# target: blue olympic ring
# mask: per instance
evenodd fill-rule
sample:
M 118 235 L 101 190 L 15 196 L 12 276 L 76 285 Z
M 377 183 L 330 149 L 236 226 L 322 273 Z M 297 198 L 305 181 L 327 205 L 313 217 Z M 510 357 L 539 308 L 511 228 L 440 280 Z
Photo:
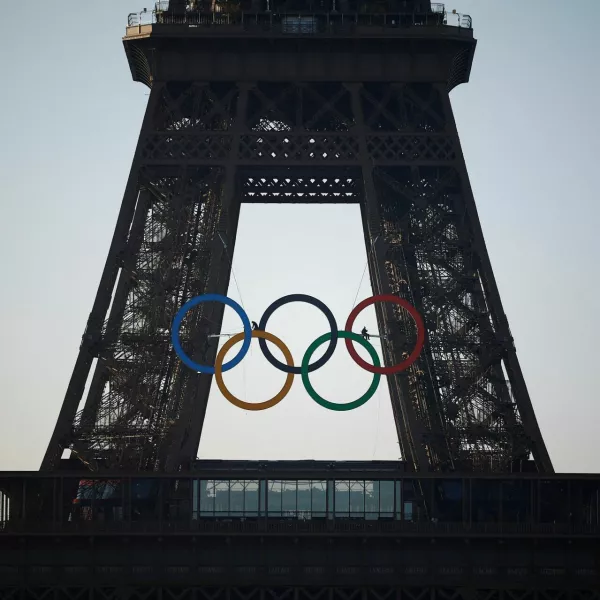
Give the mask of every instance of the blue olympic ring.
M 230 370 L 241 362 L 247 353 L 250 347 L 252 335 L 252 330 L 250 321 L 247 315 L 240 305 L 233 300 L 225 296 L 218 294 L 205 294 L 207 295 L 198 296 L 190 300 L 180 308 L 173 322 L 171 330 L 171 335 L 172 343 L 176 353 L 183 363 L 191 369 L 199 373 L 214 374 L 215 370 L 214 366 L 209 366 L 201 365 L 192 360 L 184 351 L 179 340 L 179 333 L 183 319 L 188 311 L 200 304 L 206 302 L 215 301 L 220 302 L 234 309 L 242 321 L 244 329 L 244 337 L 242 347 L 236 356 L 230 361 L 224 364 L 222 368 L 224 372 Z

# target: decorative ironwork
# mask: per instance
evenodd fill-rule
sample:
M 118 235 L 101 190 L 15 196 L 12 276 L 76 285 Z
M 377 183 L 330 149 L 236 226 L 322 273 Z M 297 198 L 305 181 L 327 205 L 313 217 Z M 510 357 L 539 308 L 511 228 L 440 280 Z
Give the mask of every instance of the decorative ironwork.
M 501 588 L 476 588 L 457 585 L 439 586 L 411 586 L 393 587 L 389 586 L 345 587 L 326 586 L 300 587 L 283 586 L 279 587 L 252 586 L 244 587 L 208 587 L 182 586 L 174 583 L 170 585 L 103 586 L 99 585 L 79 586 L 40 586 L 33 585 L 24 590 L 14 587 L 0 587 L 0 599 L 5 600 L 46 600 L 50 597 L 59 597 L 64 600 L 120 600 L 125 597 L 131 600 L 147 600 L 157 598 L 168 600 L 258 600 L 265 597 L 271 600 L 290 600 L 295 597 L 301 600 L 356 600 L 360 598 L 367 600 L 537 600 L 540 596 L 553 600 L 600 600 L 600 591 L 589 589 L 563 589 L 550 586 L 528 590 L 507 584 Z M 187 574 L 190 567 L 171 568 L 171 575 Z M 140 576 L 152 574 L 144 569 L 138 572 Z M 115 577 L 122 571 L 114 571 Z
M 167 334 L 177 306 L 202 293 L 226 294 L 241 202 L 356 202 L 361 203 L 372 285 L 376 296 L 400 295 L 423 315 L 428 335 L 422 356 L 405 373 L 388 378 L 402 456 L 413 469 L 508 471 L 523 469 L 532 456 L 538 471 L 553 470 L 522 377 L 481 233 L 448 97 L 448 88 L 467 79 L 474 46 L 472 33 L 450 24 L 443 5 L 411 0 L 400 14 L 374 13 L 368 5 L 355 12 L 301 11 L 294 16 L 272 6 L 271 12 L 234 11 L 224 5 L 175 0 L 131 19 L 125 46 L 134 72 L 153 87 L 113 243 L 59 420 L 43 465 L 55 469 L 63 449 L 69 449 L 88 468 L 125 467 L 143 470 L 176 470 L 192 461 L 198 446 L 211 378 L 185 372 L 174 356 Z M 184 350 L 196 363 L 214 364 L 222 311 L 203 305 L 186 316 Z M 415 345 L 415 324 L 400 307 L 376 306 L 386 365 L 402 363 Z M 243 37 L 254 29 L 270 36 L 268 59 L 262 41 Z M 302 40 L 304 35 L 331 36 L 318 48 Z M 243 63 L 263 70 L 257 80 L 246 78 Z M 398 37 L 403 43 L 391 44 L 380 35 Z M 89 372 L 94 373 L 84 402 L 84 391 Z M 296 36 L 295 41 L 275 39 L 279 34 Z M 318 51 L 321 59 L 304 61 Z M 285 70 L 262 67 L 286 64 Z M 360 41 L 348 42 L 348 31 Z
M 210 261 L 210 248 L 220 214 L 219 169 L 191 170 L 182 170 L 178 176 L 160 177 L 148 170 L 143 173 L 145 181 L 140 190 L 136 218 L 126 247 L 119 257 L 121 272 L 113 307 L 94 350 L 97 362 L 86 405 L 78 414 L 73 425 L 77 442 L 72 448 L 81 461 L 97 469 L 100 464 L 121 464 L 144 471 L 156 468 L 162 446 L 169 444 L 173 426 L 181 414 L 182 397 L 187 387 L 197 384 L 181 365 L 170 344 L 170 325 L 179 307 L 194 290 L 204 289 Z M 194 317 L 193 326 L 201 328 L 201 310 Z
M 312 6 L 292 12 L 277 9 L 271 10 L 266 2 L 258 2 L 256 11 L 232 10 L 229 6 L 216 2 L 209 6 L 204 6 L 200 3 L 190 3 L 181 10 L 169 9 L 165 2 L 158 2 L 154 10 L 149 11 L 145 9 L 136 13 L 130 13 L 128 17 L 128 28 L 138 28 L 149 25 L 182 25 L 202 27 L 237 27 L 252 31 L 253 27 L 264 31 L 301 35 L 331 34 L 337 32 L 346 33 L 360 28 L 396 30 L 409 27 L 435 27 L 444 28 L 450 26 L 459 28 L 472 29 L 472 20 L 469 15 L 446 12 L 444 3 L 431 3 L 430 10 L 424 10 L 416 5 L 411 8 L 407 5 L 399 11 L 391 9 L 382 14 L 380 6 L 366 4 L 358 11 L 320 9 Z
M 479 226 L 457 165 L 461 155 L 453 125 L 448 122 L 449 106 L 441 88 L 428 84 L 259 83 L 247 85 L 226 83 L 168 84 L 153 89 L 154 104 L 141 140 L 137 209 L 126 244 L 112 259 L 120 264 L 120 275 L 111 312 L 90 351 L 99 360 L 85 406 L 76 417 L 69 447 L 89 466 L 123 464 L 150 471 L 160 466 L 187 430 L 176 426 L 191 399 L 184 390 L 197 386 L 175 361 L 167 332 L 176 307 L 207 288 L 216 227 L 220 219 L 225 169 L 237 164 L 238 201 L 303 202 L 365 202 L 368 197 L 358 191 L 372 177 L 375 195 L 366 204 L 369 241 L 378 257 L 371 273 L 388 291 L 413 303 L 425 318 L 428 335 L 427 349 L 406 376 L 396 376 L 390 387 L 402 421 L 409 406 L 420 433 L 410 426 L 415 438 L 401 440 L 404 457 L 419 466 L 418 447 L 424 448 L 430 468 L 511 471 L 516 461 L 527 461 L 532 452 L 541 461 L 539 434 L 522 420 L 523 399 L 511 384 L 511 368 L 504 363 L 514 347 L 502 325 L 501 310 L 487 283 L 492 275 L 484 261 L 485 249 L 475 238 Z M 397 364 L 414 341 L 414 326 L 401 309 L 378 313 L 386 362 Z M 192 329 L 197 340 L 190 350 L 206 353 L 211 346 L 199 310 Z M 254 169 L 252 163 L 275 166 Z M 314 162 L 317 171 L 303 170 Z
M 350 136 L 313 134 L 309 135 L 271 134 L 262 135 L 246 135 L 241 137 L 240 158 L 244 160 L 261 160 L 265 162 L 281 163 L 281 160 L 313 162 L 317 164 L 324 164 L 330 162 L 358 162 L 358 143 L 356 139 Z
M 143 158 L 150 164 L 159 162 L 164 164 L 170 162 L 177 164 L 189 162 L 199 163 L 221 161 L 228 157 L 232 141 L 231 136 L 198 134 L 194 133 L 173 135 L 168 133 L 157 133 L 147 139 L 143 152 Z
M 456 151 L 452 139 L 448 136 L 423 136 L 415 135 L 411 136 L 390 134 L 390 135 L 367 136 L 367 148 L 370 156 L 375 164 L 411 162 L 430 162 L 447 163 L 456 159 Z

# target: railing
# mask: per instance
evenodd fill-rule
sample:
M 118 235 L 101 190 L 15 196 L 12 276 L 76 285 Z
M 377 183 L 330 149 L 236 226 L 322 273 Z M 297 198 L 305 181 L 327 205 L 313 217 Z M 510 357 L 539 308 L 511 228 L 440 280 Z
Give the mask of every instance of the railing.
M 337 534 L 342 535 L 419 535 L 448 537 L 457 536 L 492 537 L 496 536 L 519 537 L 524 536 L 559 537 L 600 537 L 600 525 L 572 526 L 557 524 L 472 523 L 418 523 L 393 521 L 378 522 L 342 520 L 328 521 L 283 521 L 259 519 L 195 520 L 184 519 L 176 520 L 157 520 L 139 521 L 78 521 L 74 522 L 30 521 L 17 520 L 8 522 L 0 530 L 0 534 L 34 533 L 39 534 L 56 533 L 73 534 L 112 533 L 135 533 L 139 534 L 178 533 L 241 535 L 266 534 L 281 535 Z
M 456 535 L 600 535 L 600 476 L 554 476 L 503 475 L 495 478 L 403 475 L 390 476 L 383 473 L 381 479 L 347 479 L 339 473 L 312 479 L 308 476 L 285 479 L 275 476 L 254 477 L 241 472 L 225 479 L 214 479 L 210 476 L 149 475 L 125 476 L 117 472 L 111 476 L 62 474 L 0 475 L 0 532 L 37 531 L 62 531 L 76 533 L 86 531 L 183 531 L 247 533 L 325 532 L 386 534 L 390 533 Z
M 138 13 L 131 13 L 128 18 L 128 26 L 132 27 L 157 24 L 162 25 L 185 25 L 193 27 L 235 26 L 245 30 L 259 28 L 263 31 L 267 31 L 294 34 L 314 34 L 361 28 L 399 29 L 413 27 L 439 27 L 452 26 L 461 29 L 472 29 L 472 21 L 470 16 L 456 13 L 446 13 L 443 4 L 435 4 L 431 12 L 423 13 L 370 13 L 308 12 L 284 13 L 262 12 L 208 12 L 190 11 L 183 15 L 173 15 L 160 8 L 150 11 L 142 11 Z

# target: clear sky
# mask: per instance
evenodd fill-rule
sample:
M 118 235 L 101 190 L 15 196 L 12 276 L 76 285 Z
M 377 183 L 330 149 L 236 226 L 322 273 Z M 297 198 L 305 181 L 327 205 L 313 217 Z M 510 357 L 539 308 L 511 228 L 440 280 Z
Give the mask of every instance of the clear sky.
M 478 44 L 470 83 L 452 91 L 452 101 L 487 244 L 537 417 L 557 471 L 600 472 L 599 397 L 596 375 L 600 370 L 597 328 L 598 260 L 597 234 L 600 217 L 597 189 L 600 151 L 600 87 L 598 75 L 600 1 L 578 0 L 569 4 L 555 0 L 459 0 L 446 6 L 472 15 Z M 0 296 L 0 470 L 37 469 L 58 415 L 110 242 L 149 91 L 131 80 L 121 42 L 128 13 L 143 8 L 143 0 L 62 1 L 56 4 L 35 0 L 3 3 L 0 24 L 0 179 L 2 292 Z M 271 302 L 287 293 L 311 293 L 329 304 L 342 328 L 357 292 L 366 260 L 357 206 L 244 206 L 234 264 L 244 306 L 256 321 Z M 249 413 L 230 406 L 213 388 L 199 453 L 200 457 L 241 458 L 393 459 L 399 457 L 385 384 L 365 407 L 350 413 L 331 413 L 313 404 L 297 379 L 289 396 L 271 412 Z M 298 361 L 309 343 L 326 330 L 326 320 L 313 308 L 296 305 L 280 310 L 270 322 L 270 329 L 287 343 Z M 264 401 L 284 382 L 254 348 L 239 368 L 225 375 L 232 391 L 250 401 Z M 371 377 L 357 368 L 341 347 L 330 363 L 313 377 L 316 388 L 334 402 L 365 391 Z M 226 313 L 224 332 L 238 329 L 235 316 Z M 359 300 L 371 294 L 367 279 L 359 289 Z M 229 294 L 238 301 L 241 297 L 233 282 Z M 372 312 L 362 322 L 375 326 Z

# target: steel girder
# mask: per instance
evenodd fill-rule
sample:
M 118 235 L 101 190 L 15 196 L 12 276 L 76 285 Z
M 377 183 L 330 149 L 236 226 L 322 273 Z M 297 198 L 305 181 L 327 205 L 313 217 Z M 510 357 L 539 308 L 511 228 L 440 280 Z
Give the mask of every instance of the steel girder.
M 509 585 L 499 588 L 481 588 L 470 585 L 439 586 L 333 586 L 295 587 L 283 585 L 279 586 L 215 587 L 185 586 L 174 584 L 169 585 L 96 586 L 95 585 L 37 585 L 0 587 L 0 599 L 5 600 L 46 600 L 53 597 L 63 600 L 174 600 L 447 600 L 600 600 L 600 591 L 592 589 L 555 589 L 542 586 L 531 589 L 513 588 Z
M 207 291 L 226 293 L 241 202 L 361 202 L 372 286 L 376 293 L 394 293 L 411 301 L 424 316 L 428 342 L 419 360 L 405 373 L 388 378 L 402 455 L 415 469 L 511 471 L 515 462 L 533 456 L 540 471 L 553 470 L 523 380 L 489 261 L 469 184 L 446 87 L 427 83 L 174 82 L 154 85 L 113 241 L 65 401 L 42 468 L 55 468 L 63 449 L 70 448 L 91 468 L 120 466 L 143 470 L 175 470 L 195 457 L 212 377 L 190 373 L 177 359 L 169 342 L 169 327 L 178 308 L 190 298 Z M 181 333 L 185 349 L 204 363 L 214 360 L 217 345 L 207 336 L 220 330 L 223 308 L 206 305 L 186 317 Z M 415 327 L 405 312 L 388 305 L 376 306 L 386 364 L 399 362 L 415 341 Z M 96 362 L 85 403 L 79 407 L 94 358 Z

